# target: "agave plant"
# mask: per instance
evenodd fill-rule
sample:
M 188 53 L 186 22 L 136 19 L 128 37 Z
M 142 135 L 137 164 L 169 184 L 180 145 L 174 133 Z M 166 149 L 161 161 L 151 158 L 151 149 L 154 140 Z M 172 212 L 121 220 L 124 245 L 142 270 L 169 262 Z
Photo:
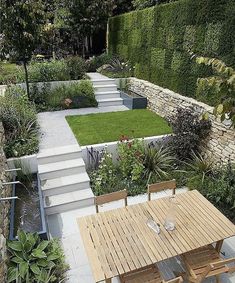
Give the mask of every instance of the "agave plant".
M 154 179 L 155 178 L 161 179 L 166 178 L 170 175 L 169 174 L 168 172 L 174 169 L 174 163 L 175 159 L 170 153 L 168 149 L 161 146 L 154 147 L 152 146 L 146 146 L 145 149 L 145 155 L 143 164 L 144 166 L 144 176 L 147 180 L 147 184 L 153 176 Z
M 7 282 L 16 282 L 35 283 L 58 282 L 62 279 L 67 267 L 64 263 L 64 257 L 61 249 L 58 242 L 54 240 L 48 241 L 40 239 L 37 233 L 26 233 L 23 231 L 18 231 L 17 235 L 18 237 L 18 241 L 8 241 L 8 249 L 10 253 L 10 265 L 9 263 Z

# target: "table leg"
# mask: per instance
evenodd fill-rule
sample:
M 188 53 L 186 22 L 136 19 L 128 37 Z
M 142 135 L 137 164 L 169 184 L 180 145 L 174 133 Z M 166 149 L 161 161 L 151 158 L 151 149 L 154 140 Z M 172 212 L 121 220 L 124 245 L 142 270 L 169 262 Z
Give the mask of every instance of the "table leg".
M 217 252 L 220 252 L 223 244 L 223 240 L 221 240 L 216 243 L 216 247 L 215 248 Z
M 106 283 L 111 283 L 112 281 L 111 277 L 110 279 L 106 279 L 105 282 Z

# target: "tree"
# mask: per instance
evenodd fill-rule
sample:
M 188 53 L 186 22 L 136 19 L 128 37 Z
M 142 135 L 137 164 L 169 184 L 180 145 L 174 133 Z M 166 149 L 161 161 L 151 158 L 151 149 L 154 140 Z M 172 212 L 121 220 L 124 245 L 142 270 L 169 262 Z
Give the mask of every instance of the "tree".
M 44 22 L 44 5 L 42 0 L 17 0 L 11 1 L 5 0 L 7 1 L 2 1 L 1 7 L 2 11 L 1 14 L 3 17 L 2 23 L 3 43 L 3 47 L 4 52 L 12 56 L 17 60 L 23 62 L 25 73 L 25 78 L 27 94 L 29 97 L 29 83 L 28 78 L 27 63 L 31 58 L 32 54 L 36 47 L 40 39 L 41 32 Z
M 132 4 L 134 8 L 134 9 L 139 10 L 149 7 L 164 3 L 173 2 L 178 0 L 132 0 Z
M 232 67 L 228 67 L 224 62 L 216 58 L 200 57 L 192 53 L 191 52 L 192 58 L 196 58 L 196 62 L 199 64 L 203 64 L 211 67 L 214 73 L 214 75 L 210 77 L 204 78 L 199 78 L 197 82 L 198 90 L 196 91 L 203 93 L 206 88 L 211 89 L 215 95 L 219 95 L 221 98 L 221 103 L 217 105 L 214 109 L 214 114 L 219 115 L 222 122 L 226 119 L 231 121 L 231 125 L 235 127 L 235 71 Z
M 85 56 L 85 50 L 87 53 L 92 46 L 92 35 L 96 32 L 106 28 L 107 21 L 108 17 L 112 15 L 112 12 L 115 6 L 114 0 L 76 0 L 72 1 L 68 1 L 68 5 L 70 14 L 70 24 L 72 32 L 72 37 L 73 35 L 75 41 L 77 41 L 78 47 L 81 41 L 82 43 L 83 56 Z

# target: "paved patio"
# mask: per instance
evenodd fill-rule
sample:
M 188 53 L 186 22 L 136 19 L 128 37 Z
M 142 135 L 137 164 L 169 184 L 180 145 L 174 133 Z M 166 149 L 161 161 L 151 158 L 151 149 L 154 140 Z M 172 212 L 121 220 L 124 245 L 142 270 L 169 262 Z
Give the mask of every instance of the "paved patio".
M 94 283 L 94 280 L 92 276 L 92 272 L 86 254 L 80 234 L 76 219 L 79 217 L 96 213 L 94 205 L 89 207 L 75 210 L 59 214 L 48 216 L 48 223 L 51 236 L 60 238 L 65 252 L 67 262 L 70 266 L 70 270 L 68 272 L 68 278 L 67 282 L 72 283 Z M 172 271 L 178 272 L 183 271 L 183 267 L 178 259 L 172 259 L 158 265 L 166 280 L 172 278 L 174 275 Z M 225 240 L 222 250 L 222 252 L 226 257 L 235 257 L 235 237 Z M 139 195 L 134 197 L 128 197 L 128 205 L 130 205 L 147 201 L 147 194 L 143 195 Z M 101 211 L 117 208 L 123 206 L 123 201 L 117 201 L 104 205 L 101 209 Z M 221 278 L 223 283 L 228 283 L 235 282 L 235 275 L 223 275 Z M 158 198 L 166 195 L 164 191 L 160 193 L 154 194 L 154 198 Z M 204 281 L 207 283 L 211 283 L 215 282 L 214 278 Z M 120 279 L 115 278 L 112 283 L 118 283 Z M 183 189 L 177 191 L 177 194 L 186 190 Z

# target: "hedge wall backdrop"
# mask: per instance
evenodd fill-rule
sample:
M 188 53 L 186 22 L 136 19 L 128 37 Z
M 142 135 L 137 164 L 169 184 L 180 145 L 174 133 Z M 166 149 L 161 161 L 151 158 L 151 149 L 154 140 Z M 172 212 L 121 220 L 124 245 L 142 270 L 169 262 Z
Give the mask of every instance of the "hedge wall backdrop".
M 211 71 L 208 67 L 197 65 L 194 61 L 190 59 L 189 50 L 201 56 L 216 57 L 222 59 L 230 66 L 235 67 L 235 0 L 181 0 L 167 4 L 158 5 L 154 7 L 117 16 L 109 19 L 109 53 L 118 55 L 124 59 L 129 60 L 135 67 L 135 76 L 152 82 L 175 91 L 181 94 L 193 97 L 196 97 L 196 82 L 198 77 L 205 77 L 210 75 Z

